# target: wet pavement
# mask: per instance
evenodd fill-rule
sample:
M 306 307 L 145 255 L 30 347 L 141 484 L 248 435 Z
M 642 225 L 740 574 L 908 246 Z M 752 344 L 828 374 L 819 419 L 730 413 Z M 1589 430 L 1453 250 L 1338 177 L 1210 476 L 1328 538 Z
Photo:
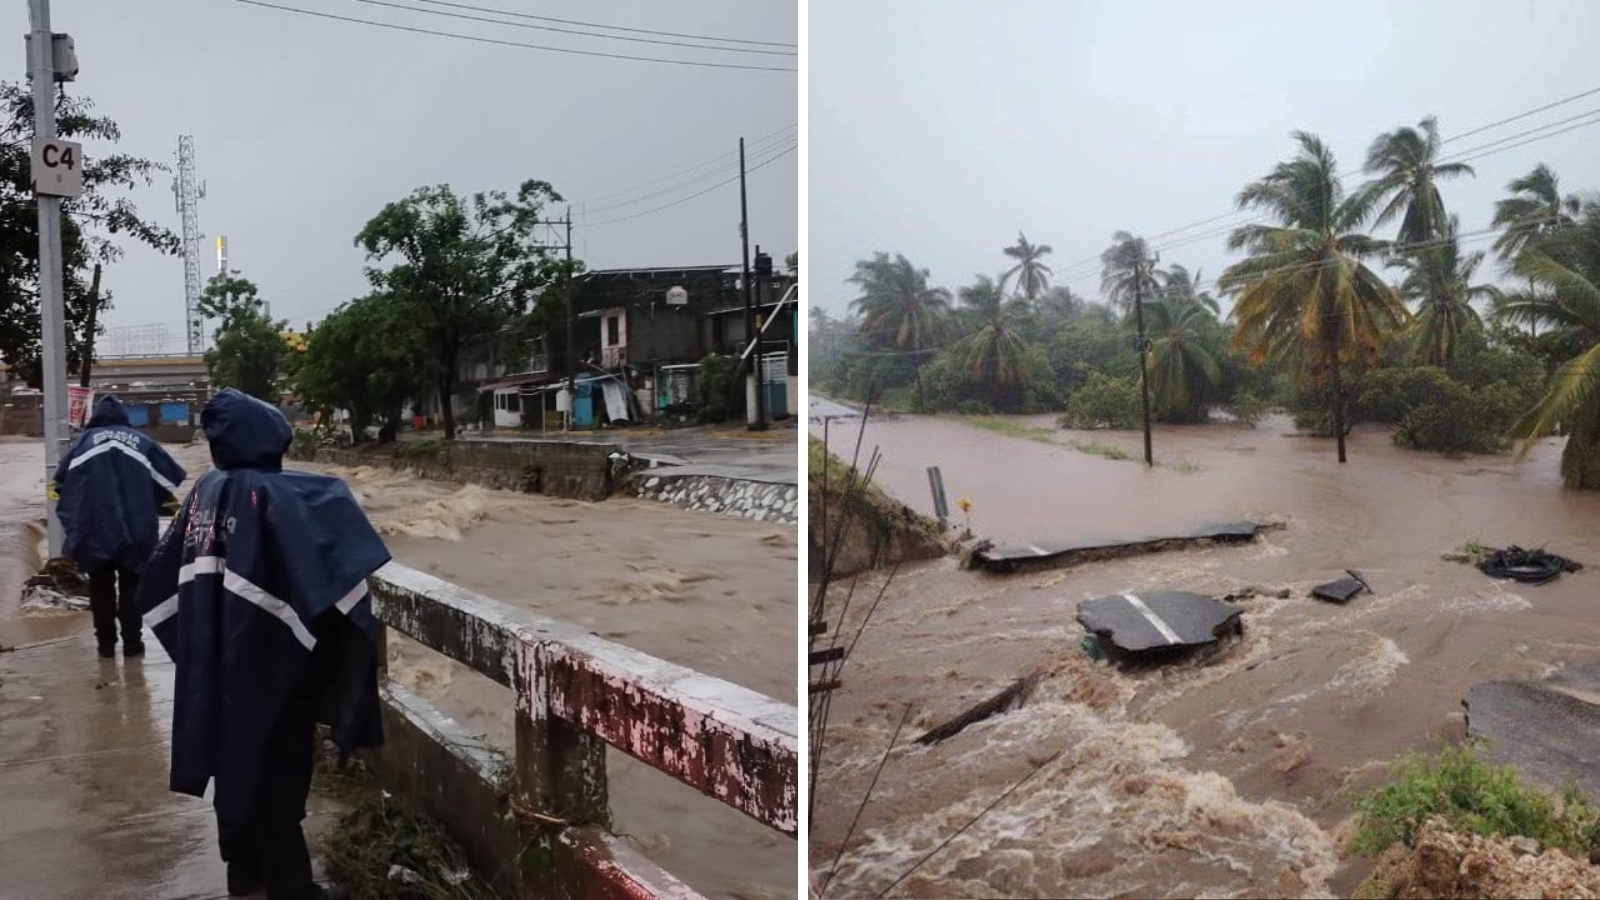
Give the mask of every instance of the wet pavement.
M 68 636 L 0 653 L 0 793 L 5 811 L 0 822 L 0 897 L 33 900 L 112 898 L 119 900 L 209 900 L 226 897 L 225 871 L 215 843 L 215 826 L 210 802 L 167 791 L 174 666 L 154 640 L 148 640 L 146 658 L 99 660 L 85 614 L 70 618 L 80 626 Z M 305 828 L 313 841 L 336 821 L 339 809 L 315 796 Z

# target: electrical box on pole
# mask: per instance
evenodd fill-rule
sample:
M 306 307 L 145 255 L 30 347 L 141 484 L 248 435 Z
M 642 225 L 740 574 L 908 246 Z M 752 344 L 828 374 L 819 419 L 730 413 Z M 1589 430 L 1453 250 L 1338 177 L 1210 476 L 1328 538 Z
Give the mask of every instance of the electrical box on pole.
M 53 80 L 57 83 L 74 82 L 79 71 L 79 66 L 75 48 L 75 41 L 70 35 L 62 33 L 54 33 L 52 43 Z M 32 61 L 32 33 L 25 36 L 25 47 L 28 59 Z M 33 77 L 31 65 L 27 74 L 30 83 Z

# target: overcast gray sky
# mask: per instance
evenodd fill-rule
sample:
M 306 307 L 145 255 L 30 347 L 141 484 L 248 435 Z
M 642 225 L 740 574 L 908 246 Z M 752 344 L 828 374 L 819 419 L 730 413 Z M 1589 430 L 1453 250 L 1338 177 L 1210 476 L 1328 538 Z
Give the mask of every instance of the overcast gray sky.
M 1343 171 L 1359 170 L 1372 137 L 1434 113 L 1446 138 L 1600 85 L 1600 3 L 1577 0 L 1351 0 L 1334 6 L 1275 2 L 1039 2 L 980 4 L 950 0 L 811 0 L 809 8 L 809 301 L 837 313 L 855 296 L 849 278 L 855 261 L 877 251 L 901 252 L 950 289 L 1007 267 L 1001 248 L 1015 241 L 1018 230 L 1055 248 L 1048 261 L 1077 293 L 1098 296 L 1098 256 L 1118 228 L 1151 237 L 1229 211 L 1237 190 L 1295 152 L 1288 133 L 1298 128 L 1318 134 L 1333 147 Z M 1460 215 L 1463 232 L 1486 227 L 1507 182 L 1542 161 L 1556 168 L 1565 191 L 1600 189 L 1599 124 L 1473 160 L 1477 178 L 1444 185 L 1445 204 Z M 1467 149 L 1600 108 L 1599 93 L 1535 116 L 1445 145 L 1446 152 Z M 1203 268 L 1208 282 L 1228 264 L 1224 233 L 1162 251 L 1162 262 Z M 1237 216 L 1154 243 L 1175 242 L 1245 218 Z
M 593 268 L 734 263 L 739 259 L 737 183 L 626 223 L 599 224 L 677 201 L 737 174 L 733 155 L 676 179 L 639 188 L 734 151 L 738 136 L 750 138 L 752 165 L 796 143 L 788 128 L 798 121 L 797 73 L 685 67 L 495 46 L 305 16 L 226 0 L 53 0 L 53 26 L 74 36 L 83 72 L 72 90 L 91 98 L 124 129 L 121 150 L 172 163 L 180 132 L 195 135 L 199 176 L 209 188 L 200 208 L 203 276 L 215 273 L 214 236 L 228 235 L 231 265 L 258 283 L 276 315 L 301 323 L 365 291 L 361 258 L 352 237 L 381 206 L 423 184 L 448 183 L 461 192 L 514 188 L 523 178 L 544 178 L 574 204 L 576 252 Z M 460 0 L 469 5 L 614 26 L 798 44 L 798 15 L 794 0 L 707 0 L 667 5 L 645 0 L 586 3 L 579 0 Z M 352 0 L 270 0 L 277 5 L 494 39 L 624 54 L 796 68 L 797 56 L 712 51 L 583 37 L 441 17 Z M 180 259 L 135 249 L 105 277 L 116 298 L 109 326 L 166 322 L 175 340 L 183 335 L 183 271 Z M 751 236 L 780 259 L 798 246 L 797 153 L 790 153 L 750 176 Z M 178 231 L 180 224 L 167 178 L 134 195 L 142 210 Z M 22 77 L 25 3 L 13 7 L 13 78 Z M 413 0 L 391 2 L 482 17 L 479 13 Z M 522 19 L 528 24 L 587 30 L 577 26 Z M 719 44 L 780 52 L 790 48 Z M 656 40 L 689 40 L 611 31 Z

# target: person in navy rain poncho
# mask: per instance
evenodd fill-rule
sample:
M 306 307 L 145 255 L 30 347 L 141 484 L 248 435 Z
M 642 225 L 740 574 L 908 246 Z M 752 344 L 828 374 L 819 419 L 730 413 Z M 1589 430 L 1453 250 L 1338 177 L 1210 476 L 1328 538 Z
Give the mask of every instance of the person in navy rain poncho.
M 215 466 L 199 479 L 154 553 L 140 585 L 139 602 L 146 621 L 176 663 L 171 790 L 202 797 L 211 780 L 230 895 L 241 896 L 266 887 L 270 900 L 304 900 L 347 896 L 315 884 L 301 826 L 314 768 L 316 723 L 327 722 L 341 755 L 382 742 L 376 686 L 377 664 L 366 579 L 391 557 L 343 481 L 280 468 L 293 433 L 278 409 L 229 388 L 212 399 L 201 416 Z
M 60 499 L 56 508 L 65 536 L 64 552 L 89 579 L 92 616 L 101 658 L 114 656 L 119 621 L 126 657 L 144 653 L 139 610 L 134 600 L 140 574 L 158 541 L 160 511 L 186 477 L 185 471 L 157 442 L 130 427 L 127 414 L 116 396 L 108 395 L 98 401 L 84 431 L 60 461 L 53 477 Z

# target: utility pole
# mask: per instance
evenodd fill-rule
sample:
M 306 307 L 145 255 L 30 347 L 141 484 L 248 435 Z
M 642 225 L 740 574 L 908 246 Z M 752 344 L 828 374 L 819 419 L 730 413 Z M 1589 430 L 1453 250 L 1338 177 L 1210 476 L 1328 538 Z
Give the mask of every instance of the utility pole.
M 35 177 L 38 207 L 39 255 L 38 275 L 41 316 L 43 418 L 49 557 L 60 557 L 64 541 L 62 527 L 56 513 L 57 497 L 53 473 L 64 450 L 68 432 L 66 421 L 67 397 L 63 287 L 63 257 L 61 241 L 61 196 L 43 192 Z M 34 147 L 57 137 L 54 103 L 56 94 L 55 42 L 50 19 L 49 0 L 30 0 L 32 94 L 35 123 Z
M 752 381 L 755 389 L 755 418 L 749 421 L 749 431 L 760 431 L 766 428 L 763 393 L 761 361 L 757 352 L 759 344 L 756 328 L 750 262 L 745 157 L 745 141 L 741 136 L 739 144 L 742 260 L 742 284 L 745 302 L 745 326 L 747 351 L 755 356 L 751 364 Z
M 577 352 L 575 341 L 575 326 L 573 302 L 573 281 L 571 268 L 572 254 L 572 241 L 571 234 L 572 224 L 570 206 L 568 206 L 563 222 L 565 229 L 565 256 L 567 267 L 564 274 L 567 327 L 568 367 L 568 407 L 565 429 L 570 432 L 575 413 L 576 396 Z
M 1145 331 L 1142 306 L 1145 279 L 1153 263 L 1149 263 L 1145 260 L 1141 241 L 1140 253 L 1135 272 L 1135 303 L 1137 334 L 1137 346 L 1140 362 L 1143 417 L 1144 454 L 1147 467 L 1153 467 L 1150 402 L 1148 378 L 1148 355 L 1150 343 Z

